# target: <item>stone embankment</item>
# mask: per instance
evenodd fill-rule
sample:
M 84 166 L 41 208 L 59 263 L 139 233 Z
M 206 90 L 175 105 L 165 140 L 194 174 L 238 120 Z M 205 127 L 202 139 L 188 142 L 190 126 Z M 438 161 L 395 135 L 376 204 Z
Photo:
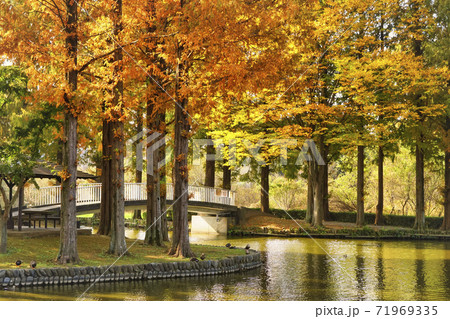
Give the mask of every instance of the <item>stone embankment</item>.
M 256 268 L 261 266 L 261 256 L 259 252 L 252 250 L 249 255 L 230 257 L 220 260 L 189 262 L 151 263 L 145 264 L 91 267 L 76 267 L 64 268 L 20 269 L 0 270 L 0 287 L 40 286 L 45 285 L 55 285 L 78 284 L 98 282 L 108 282 L 138 280 L 148 280 L 164 278 L 173 278 L 216 275 L 245 271 Z

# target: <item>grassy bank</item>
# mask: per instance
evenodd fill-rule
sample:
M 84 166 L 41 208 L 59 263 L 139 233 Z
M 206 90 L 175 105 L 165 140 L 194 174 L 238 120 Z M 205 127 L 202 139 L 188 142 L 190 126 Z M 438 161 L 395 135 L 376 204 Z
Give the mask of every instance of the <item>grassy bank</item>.
M 319 228 L 313 227 L 304 221 L 305 210 L 292 210 L 288 211 L 289 215 L 284 211 L 272 210 L 272 214 L 264 214 L 256 209 L 245 209 L 241 217 L 240 225 L 230 228 L 228 234 L 234 236 L 282 236 L 305 237 L 311 235 L 315 237 L 349 238 L 396 239 L 427 239 L 450 240 L 450 232 L 440 231 L 437 227 L 442 223 L 442 219 L 436 218 L 427 218 L 427 230 L 420 232 L 412 229 L 411 221 L 414 222 L 414 216 L 397 216 L 389 215 L 385 216 L 385 226 L 377 226 L 373 225 L 373 214 L 365 214 L 367 224 L 363 227 L 356 227 L 355 221 L 356 217 L 355 213 L 331 213 L 330 219 L 324 221 L 324 226 Z
M 8 243 L 8 253 L 4 255 L 0 255 L 0 269 L 7 269 L 16 268 L 15 261 L 19 259 L 23 262 L 23 267 L 29 267 L 30 260 L 35 260 L 39 268 L 54 267 L 62 267 L 55 262 L 59 247 L 59 238 L 55 237 L 43 237 L 41 238 L 9 238 Z M 112 264 L 117 258 L 106 253 L 109 243 L 109 237 L 93 235 L 91 236 L 78 236 L 78 246 L 79 256 L 83 262 L 79 266 L 99 266 Z M 175 258 L 167 255 L 168 247 L 156 247 L 143 245 L 142 241 L 138 241 L 129 251 L 129 255 L 124 256 L 116 262 L 116 265 L 137 264 L 156 262 L 164 262 L 187 261 L 190 259 Z M 200 256 L 203 252 L 206 256 L 206 260 L 214 260 L 226 258 L 226 256 L 243 255 L 246 251 L 239 249 L 227 249 L 224 247 L 220 247 L 200 245 L 191 245 L 195 255 Z M 128 248 L 135 240 L 127 240 Z
M 346 238 L 350 239 L 355 238 L 366 238 L 381 239 L 385 238 L 394 239 L 431 239 L 450 240 L 450 232 L 445 232 L 437 230 L 427 230 L 422 232 L 418 232 L 412 229 L 396 228 L 385 229 L 381 227 L 376 229 L 367 226 L 350 228 L 343 227 L 338 229 L 334 228 L 316 228 L 302 225 L 303 228 L 296 228 L 284 229 L 265 227 L 243 227 L 235 226 L 230 228 L 227 235 L 234 236 L 269 236 L 292 237 L 305 237 L 342 238 Z

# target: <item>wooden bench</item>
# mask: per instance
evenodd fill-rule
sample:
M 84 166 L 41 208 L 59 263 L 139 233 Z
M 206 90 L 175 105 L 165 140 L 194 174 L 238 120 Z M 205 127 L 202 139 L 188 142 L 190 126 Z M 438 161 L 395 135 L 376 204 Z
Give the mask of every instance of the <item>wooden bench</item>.
M 41 222 L 44 222 L 44 227 L 48 229 L 48 221 L 53 221 L 53 227 L 56 228 L 57 221 L 58 221 L 60 225 L 60 217 L 54 213 L 48 213 L 48 214 L 40 212 L 38 213 L 30 212 L 26 212 L 25 215 L 28 215 L 28 217 L 23 219 L 28 221 L 28 227 L 31 228 L 33 224 L 33 228 L 36 228 L 36 222 L 38 222 L 38 226 L 40 229 L 41 225 Z

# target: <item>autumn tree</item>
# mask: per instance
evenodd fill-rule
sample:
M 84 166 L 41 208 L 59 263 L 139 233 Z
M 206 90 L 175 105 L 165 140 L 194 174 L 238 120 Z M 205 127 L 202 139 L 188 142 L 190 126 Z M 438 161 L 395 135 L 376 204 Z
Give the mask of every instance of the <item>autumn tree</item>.
M 404 62 L 409 62 L 409 85 L 405 92 L 405 101 L 408 105 L 408 120 L 405 124 L 405 132 L 404 141 L 414 148 L 416 163 L 416 196 L 415 200 L 416 206 L 416 216 L 414 228 L 420 231 L 425 230 L 425 196 L 424 185 L 425 181 L 424 168 L 427 151 L 431 149 L 429 141 L 432 140 L 432 128 L 433 123 L 440 115 L 443 109 L 443 105 L 434 100 L 433 96 L 442 89 L 443 77 L 445 73 L 429 64 L 424 58 L 424 46 L 427 39 L 430 35 L 430 28 L 433 24 L 432 15 L 424 0 L 416 0 L 402 5 L 401 28 L 398 28 L 399 36 L 406 44 L 407 50 L 414 56 Z
M 424 53 L 426 59 L 430 64 L 442 69 L 444 76 L 448 71 L 448 66 L 450 63 L 450 54 L 448 48 L 450 41 L 450 35 L 448 27 L 449 23 L 449 18 L 448 13 L 450 9 L 450 1 L 446 0 L 433 1 L 429 5 L 429 9 L 435 17 L 435 23 L 425 44 Z M 434 97 L 437 102 L 447 107 L 439 119 L 438 123 L 437 132 L 440 142 L 440 146 L 444 153 L 444 183 L 443 196 L 444 214 L 443 223 L 441 227 L 442 230 L 450 230 L 450 141 L 449 137 L 450 127 L 450 116 L 448 88 L 449 81 L 448 76 L 444 81 L 442 88 Z
M 247 91 L 258 91 L 261 84 L 274 74 L 268 70 L 276 64 L 276 60 L 270 60 L 278 51 L 276 45 L 272 46 L 264 35 L 269 34 L 276 38 L 276 26 L 281 26 L 286 20 L 282 15 L 288 5 L 267 1 L 226 4 L 209 1 L 198 3 L 182 1 L 178 8 L 184 15 L 176 14 L 173 19 L 178 23 L 177 29 L 169 28 L 169 34 L 177 32 L 170 44 L 167 61 L 170 68 L 174 70 L 175 124 L 175 139 L 173 180 L 175 189 L 175 198 L 181 195 L 174 207 L 174 237 L 170 254 L 183 254 L 183 250 L 189 252 L 187 241 L 187 179 L 188 175 L 187 158 L 187 142 L 192 133 L 192 124 L 197 125 L 198 121 L 196 116 L 210 113 L 212 106 L 221 105 L 225 106 L 234 98 Z M 191 25 L 189 21 L 197 21 Z
M 340 55 L 340 46 L 335 47 L 335 43 L 340 36 L 339 32 L 347 22 L 344 13 L 353 11 L 344 9 L 341 5 L 320 3 L 311 4 L 302 8 L 290 21 L 290 27 L 286 31 L 289 35 L 288 49 L 279 85 L 282 98 L 278 97 L 279 92 L 274 92 L 273 102 L 268 103 L 267 115 L 271 118 L 275 132 L 286 138 L 297 138 L 299 150 L 307 139 L 314 140 L 314 150 L 317 156 L 311 156 L 307 166 L 308 182 L 307 221 L 318 227 L 322 226 L 328 207 L 328 190 L 327 186 L 328 168 L 327 163 L 330 156 L 329 130 L 339 121 L 339 117 L 342 112 L 338 112 L 337 89 L 338 83 L 335 77 L 336 67 L 333 61 Z M 324 161 L 316 162 L 319 157 Z
M 66 33 L 65 44 L 69 66 L 66 70 L 66 77 L 68 85 L 68 89 L 63 98 L 64 102 L 63 147 L 63 154 L 62 163 L 63 171 L 61 191 L 61 216 L 60 239 L 60 250 L 57 258 L 60 263 L 79 263 L 77 247 L 76 206 L 77 157 L 77 121 L 76 106 L 74 106 L 74 94 L 77 90 L 78 82 L 77 60 L 78 48 L 78 6 L 76 2 L 72 0 L 65 0 L 66 19 L 65 30 Z
M 12 6 L 5 2 L 1 2 L 2 17 L 1 24 L 2 34 L 9 35 L 2 38 L 2 48 L 1 53 L 6 55 L 17 64 L 22 64 L 29 79 L 33 100 L 41 102 L 46 101 L 53 105 L 60 107 L 64 117 L 62 133 L 63 157 L 61 215 L 60 249 L 57 260 L 61 263 L 67 263 L 78 262 L 76 227 L 76 188 L 77 154 L 77 119 L 81 105 L 77 99 L 78 81 L 77 63 L 79 26 L 78 19 L 78 5 L 73 1 L 48 1 L 14 1 Z
M 111 211 L 111 235 L 109 253 L 119 256 L 127 252 L 125 237 L 124 221 L 125 215 L 125 204 L 124 191 L 125 187 L 124 172 L 124 157 L 125 147 L 124 124 L 124 114 L 123 95 L 124 91 L 123 82 L 123 64 L 123 52 L 120 44 L 120 34 L 123 30 L 122 11 L 122 0 L 114 0 L 112 6 L 112 11 L 113 33 L 115 50 L 113 56 L 114 65 L 113 69 L 114 83 L 112 87 L 112 100 L 110 105 L 111 123 L 111 128 L 113 136 L 112 143 L 112 154 L 110 182 L 112 182 L 111 195 L 111 200 L 112 204 Z

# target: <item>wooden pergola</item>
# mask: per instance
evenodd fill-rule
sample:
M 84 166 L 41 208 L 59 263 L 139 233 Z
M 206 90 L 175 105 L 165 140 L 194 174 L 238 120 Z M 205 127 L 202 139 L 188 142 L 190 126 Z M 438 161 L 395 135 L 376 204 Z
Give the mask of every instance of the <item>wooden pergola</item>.
M 30 178 L 49 179 L 56 179 L 61 184 L 61 179 L 60 174 L 63 169 L 62 165 L 51 163 L 43 162 L 42 164 L 36 165 L 33 169 L 33 176 Z M 23 186 L 19 191 L 18 218 L 18 230 L 21 231 L 22 227 L 22 211 L 24 203 L 24 191 Z M 77 170 L 77 179 L 97 179 L 98 177 L 88 173 Z M 3 178 L 6 184 L 9 189 L 9 194 L 10 200 L 12 200 L 13 194 L 13 189 L 16 185 L 10 182 L 5 178 Z M 13 210 L 11 209 L 10 215 L 8 221 L 8 229 L 14 229 Z
M 42 165 L 38 165 L 33 168 L 33 178 L 48 179 L 57 179 L 59 183 L 61 181 L 59 174 L 62 172 L 63 168 L 62 165 L 53 164 L 48 162 L 47 166 Z M 98 177 L 91 174 L 78 170 L 77 173 L 77 179 L 95 179 Z

